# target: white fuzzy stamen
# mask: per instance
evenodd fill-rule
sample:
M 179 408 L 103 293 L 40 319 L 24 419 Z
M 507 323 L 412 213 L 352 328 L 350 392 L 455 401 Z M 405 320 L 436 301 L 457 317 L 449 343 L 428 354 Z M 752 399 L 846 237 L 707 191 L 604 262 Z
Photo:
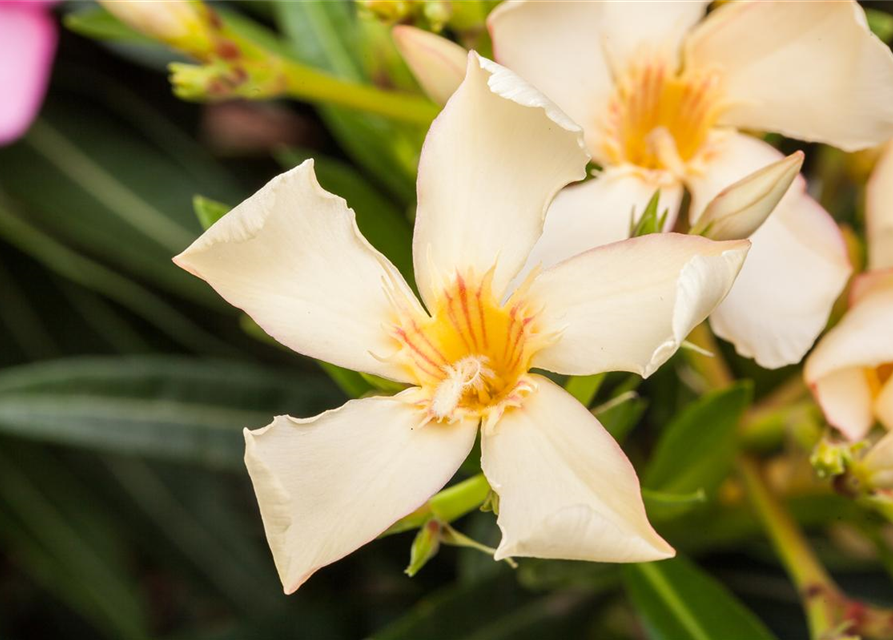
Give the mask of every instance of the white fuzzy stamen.
M 446 376 L 438 385 L 433 395 L 429 410 L 435 419 L 440 420 L 451 416 L 458 406 L 465 392 L 471 388 L 478 391 L 482 389 L 485 383 L 485 379 L 494 376 L 493 370 L 485 366 L 488 361 L 486 356 L 475 355 L 463 358 L 451 365 L 445 365 L 443 369 Z

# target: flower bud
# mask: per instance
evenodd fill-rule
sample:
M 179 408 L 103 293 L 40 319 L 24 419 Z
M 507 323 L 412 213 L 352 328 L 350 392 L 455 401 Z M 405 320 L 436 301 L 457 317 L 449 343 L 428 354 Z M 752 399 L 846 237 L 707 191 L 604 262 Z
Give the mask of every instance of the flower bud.
M 150 37 L 192 54 L 203 53 L 211 48 L 211 30 L 208 20 L 209 11 L 199 2 L 188 0 L 166 0 L 160 3 L 156 0 L 98 0 L 107 11 L 132 28 Z
M 404 572 L 410 577 L 413 577 L 427 562 L 437 554 L 440 546 L 442 529 L 442 525 L 435 517 L 427 521 L 419 530 L 413 543 L 411 549 L 410 563 Z
M 421 29 L 404 25 L 398 25 L 393 28 L 392 32 L 395 44 L 422 88 L 434 102 L 443 105 L 464 80 L 468 54 L 462 47 L 445 38 Z
M 721 191 L 707 206 L 700 219 L 692 231 L 693 234 L 702 235 L 714 240 L 731 240 L 748 238 L 759 228 L 772 212 L 785 194 L 799 173 L 804 157 L 803 152 L 798 151 L 789 156 L 765 167 L 749 175 Z

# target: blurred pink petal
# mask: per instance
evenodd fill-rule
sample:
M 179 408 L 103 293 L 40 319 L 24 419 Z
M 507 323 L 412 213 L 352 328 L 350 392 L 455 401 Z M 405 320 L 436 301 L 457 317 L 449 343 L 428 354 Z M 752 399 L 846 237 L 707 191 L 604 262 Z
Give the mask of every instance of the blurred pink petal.
M 57 39 L 56 24 L 47 10 L 51 3 L 45 2 L 0 2 L 0 94 L 3 98 L 0 102 L 0 146 L 13 141 L 25 133 L 39 110 L 46 90 Z

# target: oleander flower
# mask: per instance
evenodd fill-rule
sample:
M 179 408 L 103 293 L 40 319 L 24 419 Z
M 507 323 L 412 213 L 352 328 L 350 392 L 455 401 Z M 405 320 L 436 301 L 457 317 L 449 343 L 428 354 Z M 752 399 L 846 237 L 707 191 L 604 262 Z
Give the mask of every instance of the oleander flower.
M 866 207 L 869 270 L 855 279 L 850 294 L 850 308 L 840 323 L 824 336 L 806 362 L 804 376 L 829 423 L 851 440 L 859 440 L 865 437 L 876 421 L 889 430 L 893 430 L 893 145 L 888 144 L 872 174 L 867 186 Z M 885 460 L 893 449 L 892 444 L 882 448 Z M 871 460 L 881 459 L 877 453 Z
M 531 255 L 531 263 L 553 264 L 590 247 L 628 237 L 632 207 L 640 212 L 657 187 L 662 191 L 662 206 L 670 209 L 666 228 L 673 226 L 685 188 L 691 195 L 689 221 L 696 226 L 708 203 L 725 187 L 782 157 L 771 145 L 738 130 L 771 131 L 808 141 L 828 143 L 849 151 L 876 145 L 893 135 L 893 54 L 869 32 L 863 10 L 854 2 L 732 2 L 704 16 L 708 1 L 602 2 L 536 2 L 504 2 L 488 19 L 497 60 L 540 89 L 585 130 L 588 150 L 603 169 L 597 179 L 565 189 L 553 203 L 542 239 Z M 832 306 L 849 277 L 850 268 L 841 234 L 829 215 L 806 193 L 804 180 L 799 177 L 766 223 L 752 237 L 755 246 L 732 292 L 709 319 L 716 334 L 732 342 L 739 353 L 770 369 L 800 361 L 825 326 Z M 435 99 L 455 77 L 456 53 L 444 42 L 406 27 L 397 27 L 394 38 L 421 83 Z
M 47 87 L 57 42 L 57 27 L 49 11 L 54 3 L 41 0 L 22 1 L 10 0 L 0 0 L 0 100 L 0 145 L 9 144 L 25 134 L 40 109 Z
M 503 535 L 495 557 L 526 556 L 623 562 L 662 559 L 675 553 L 647 521 L 635 471 L 613 439 L 586 408 L 550 379 L 529 371 L 534 367 L 576 376 L 617 369 L 648 375 L 669 358 L 687 335 L 727 294 L 749 248 L 749 241 L 716 242 L 700 237 L 671 234 L 650 235 L 594 249 L 529 276 L 521 285 L 511 286 L 542 230 L 544 216 L 553 195 L 570 181 L 583 179 L 588 158 L 581 130 L 554 105 L 511 72 L 471 52 L 463 82 L 430 129 L 421 155 L 413 252 L 420 303 L 395 267 L 360 235 L 347 203 L 317 185 L 311 160 L 277 178 L 225 216 L 176 259 L 177 264 L 209 282 L 228 301 L 246 311 L 273 337 L 299 353 L 410 385 L 393 397 L 366 397 L 307 420 L 280 416 L 264 429 L 246 432 L 246 463 L 256 490 L 268 540 L 286 593 L 294 592 L 317 569 L 344 557 L 423 504 L 450 479 L 471 450 L 481 426 L 483 471 L 500 498 L 498 523 Z

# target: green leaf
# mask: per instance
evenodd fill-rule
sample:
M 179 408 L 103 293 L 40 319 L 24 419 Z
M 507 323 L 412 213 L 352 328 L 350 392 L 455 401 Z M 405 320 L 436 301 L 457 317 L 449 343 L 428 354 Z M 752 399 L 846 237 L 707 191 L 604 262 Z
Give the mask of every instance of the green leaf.
M 736 430 L 742 416 L 752 400 L 752 385 L 748 382 L 742 382 L 725 389 L 711 393 L 685 407 L 665 429 L 657 445 L 643 476 L 643 486 L 663 492 L 685 494 L 703 489 L 709 497 L 713 494 L 731 470 L 736 449 Z
M 415 171 L 424 131 L 418 128 L 397 123 L 375 116 L 335 107 L 322 107 L 320 112 L 328 128 L 348 154 L 404 204 L 413 201 L 415 194 Z M 355 81 L 369 81 L 355 56 L 358 33 L 354 3 L 340 2 L 281 2 L 274 5 L 278 24 L 289 40 L 293 54 L 301 62 L 330 72 L 340 77 Z
M 80 358 L 9 368 L 0 373 L 0 432 L 32 439 L 109 451 L 180 460 L 207 466 L 241 469 L 244 450 L 243 429 L 266 426 L 274 414 L 313 415 L 338 404 L 340 396 L 323 377 L 290 374 L 251 365 L 173 357 L 123 357 L 119 358 Z
M 91 623 L 106 637 L 136 640 L 150 637 L 144 604 L 128 572 L 126 554 L 120 543 L 117 521 L 96 507 L 96 496 L 59 459 L 40 449 L 6 441 L 0 447 L 0 517 L 3 521 L 0 537 L 6 555 L 17 562 L 27 574 Z
M 770 640 L 774 637 L 755 615 L 747 609 L 720 583 L 682 556 L 671 560 L 649 563 L 624 565 L 622 571 L 624 586 L 637 612 L 642 619 L 651 640 Z
M 648 407 L 648 400 L 639 396 L 634 391 L 626 391 L 593 410 L 594 414 L 616 441 L 622 443 L 631 430 L 639 421 Z
M 565 385 L 565 389 L 585 406 L 589 407 L 594 399 L 606 377 L 606 374 L 602 373 L 588 376 L 574 376 L 570 377 Z
M 630 224 L 630 237 L 635 237 L 662 232 L 669 210 L 665 209 L 663 213 L 659 215 L 658 210 L 661 190 L 657 189 L 647 204 L 640 218 L 636 223 L 634 212 Z
M 420 528 L 415 538 L 411 547 L 410 562 L 404 572 L 410 577 L 415 576 L 438 552 L 440 545 L 441 524 L 436 518 L 430 518 Z
M 229 211 L 233 207 L 202 196 L 196 195 L 193 199 L 193 207 L 196 215 L 203 229 L 207 230 L 209 228 Z
M 893 16 L 886 12 L 878 9 L 864 8 L 869 27 L 874 34 L 885 43 L 889 43 L 893 37 Z

